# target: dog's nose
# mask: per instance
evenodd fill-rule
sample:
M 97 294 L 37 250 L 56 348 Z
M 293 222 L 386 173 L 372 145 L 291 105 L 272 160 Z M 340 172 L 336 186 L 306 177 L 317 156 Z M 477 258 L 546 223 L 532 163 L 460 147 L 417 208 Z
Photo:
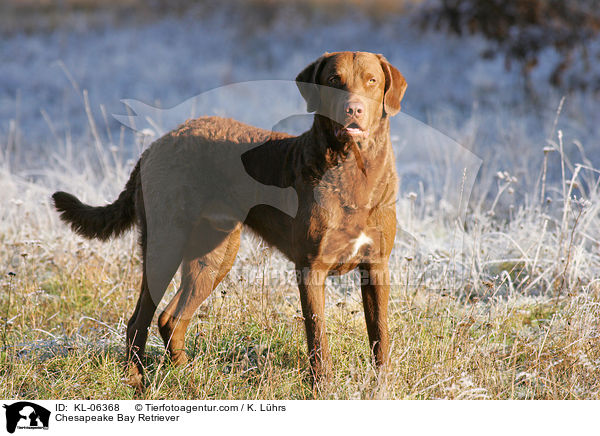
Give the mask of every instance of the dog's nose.
M 362 117 L 362 116 L 364 112 L 364 105 L 360 102 L 355 101 L 353 102 L 349 102 L 345 103 L 344 108 L 345 114 L 351 116 L 358 118 Z

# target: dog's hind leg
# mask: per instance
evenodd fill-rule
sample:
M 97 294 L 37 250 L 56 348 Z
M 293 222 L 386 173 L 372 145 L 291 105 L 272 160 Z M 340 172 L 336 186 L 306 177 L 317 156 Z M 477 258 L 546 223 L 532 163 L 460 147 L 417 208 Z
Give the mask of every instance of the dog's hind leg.
M 185 335 L 190 321 L 199 306 L 217 286 L 230 270 L 233 264 L 240 244 L 241 223 L 215 248 L 208 254 L 203 253 L 204 244 L 198 247 L 193 242 L 187 247 L 182 266 L 182 279 L 180 288 L 174 297 L 159 317 L 158 323 L 162 338 L 174 364 L 183 366 L 187 361 L 187 356 L 185 350 Z M 204 255 L 198 256 L 199 252 Z
M 128 373 L 128 383 L 135 388 L 140 393 L 143 389 L 143 357 L 148 334 L 148 328 L 156 309 L 156 305 L 152 299 L 148 290 L 146 274 L 144 270 L 142 280 L 141 291 L 134 312 L 127 325 L 127 344 L 126 342 Z
M 164 232 L 159 239 L 154 239 L 149 245 L 145 228 L 143 225 L 141 234 L 143 258 L 143 272 L 141 289 L 135 310 L 128 323 L 127 330 L 127 359 L 129 384 L 136 388 L 139 393 L 144 389 L 143 377 L 143 358 L 150 325 L 157 307 L 161 300 L 172 278 L 181 262 L 185 237 L 183 232 Z M 159 246 L 162 250 L 158 250 Z

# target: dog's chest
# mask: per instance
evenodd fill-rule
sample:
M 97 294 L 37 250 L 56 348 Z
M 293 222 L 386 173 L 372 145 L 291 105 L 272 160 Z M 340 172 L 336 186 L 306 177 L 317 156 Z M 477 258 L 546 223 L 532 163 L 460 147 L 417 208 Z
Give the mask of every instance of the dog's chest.
M 343 174 L 339 175 L 334 174 L 323 178 L 313 191 L 314 195 L 308 236 L 315 248 L 314 252 L 319 261 L 329 265 L 338 270 L 344 270 L 358 262 L 373 249 L 373 242 L 376 237 L 368 224 L 369 215 L 377 203 L 377 193 L 367 182 L 365 176 L 361 173 L 355 179 L 350 179 Z

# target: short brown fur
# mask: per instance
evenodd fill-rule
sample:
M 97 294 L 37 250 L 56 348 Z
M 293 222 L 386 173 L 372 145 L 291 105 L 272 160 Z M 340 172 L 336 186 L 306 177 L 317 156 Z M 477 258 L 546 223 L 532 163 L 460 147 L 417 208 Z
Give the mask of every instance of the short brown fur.
M 389 130 L 389 117 L 397 113 L 406 87 L 405 78 L 382 56 L 369 53 L 341 52 L 324 55 L 301 72 L 296 79 L 309 111 L 317 111 L 311 129 L 298 137 L 269 132 L 229 119 L 205 117 L 189 121 L 156 142 L 152 147 L 223 142 L 234 144 L 263 144 L 242 154 L 244 169 L 258 182 L 283 188 L 294 187 L 298 197 L 298 213 L 293 217 L 272 206 L 261 204 L 252 207 L 243 223 L 295 262 L 312 374 L 318 382 L 330 372 L 330 360 L 325 327 L 325 305 L 324 282 L 327 275 L 345 273 L 358 267 L 361 272 L 361 286 L 369 341 L 377 365 L 386 365 L 389 353 L 387 310 L 389 291 L 388 263 L 396 231 L 395 204 L 398 184 Z M 139 160 L 124 190 L 113 204 L 102 207 L 86 206 L 69 193 L 57 192 L 53 197 L 61 218 L 83 237 L 104 239 L 120 234 L 136 222 L 140 228 L 144 265 L 140 297 L 127 329 L 127 354 L 131 384 L 139 389 L 143 388 L 142 359 L 149 327 L 157 306 L 148 289 L 146 265 L 148 232 Z M 200 255 L 193 243 L 183 247 L 181 288 L 158 318 L 159 329 L 173 362 L 178 365 L 186 363 L 185 334 L 193 313 L 230 270 L 239 247 L 242 222 L 227 231 L 211 251 Z M 312 85 L 326 85 L 349 93 L 346 99 L 335 97 L 329 88 Z M 207 231 L 205 226 L 192 226 L 187 239 Z

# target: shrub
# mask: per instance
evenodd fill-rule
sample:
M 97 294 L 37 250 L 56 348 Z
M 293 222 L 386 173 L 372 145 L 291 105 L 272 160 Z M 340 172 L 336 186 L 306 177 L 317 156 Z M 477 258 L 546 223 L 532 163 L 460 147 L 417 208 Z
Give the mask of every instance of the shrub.
M 600 57 L 598 46 L 593 47 L 594 41 L 600 32 L 600 11 L 595 0 L 434 0 L 425 4 L 418 20 L 421 27 L 432 27 L 445 30 L 458 35 L 466 34 L 480 34 L 493 42 L 495 49 L 485 53 L 486 56 L 504 55 L 508 69 L 514 61 L 519 64 L 526 77 L 537 64 L 542 51 L 552 48 L 559 54 L 559 59 L 553 66 L 549 79 L 553 85 L 569 88 L 587 88 L 600 89 L 600 71 L 592 72 L 592 66 Z

